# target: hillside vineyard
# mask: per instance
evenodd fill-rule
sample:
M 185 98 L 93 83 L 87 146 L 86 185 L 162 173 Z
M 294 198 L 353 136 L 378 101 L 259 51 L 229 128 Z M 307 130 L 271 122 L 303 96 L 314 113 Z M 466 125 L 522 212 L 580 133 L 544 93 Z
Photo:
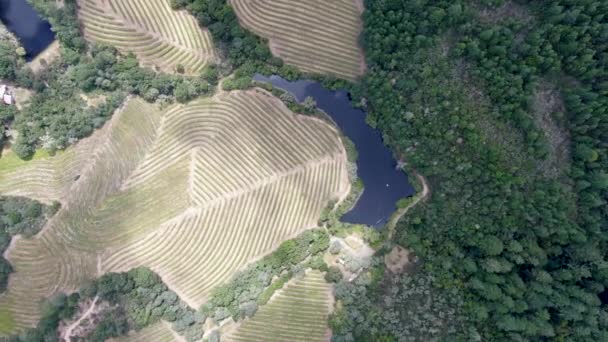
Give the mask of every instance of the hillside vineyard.
M 264 0 L 230 0 L 241 24 L 259 35 L 268 39 L 273 55 L 281 58 L 286 63 L 297 66 L 301 71 L 335 75 L 346 79 L 353 80 L 364 73 L 365 67 L 363 56 L 357 42 L 360 31 L 362 5 L 358 7 L 357 0 L 338 0 L 334 1 L 314 0 L 293 1 L 289 0 L 268 1 Z
M 167 72 L 179 71 L 194 74 L 199 72 L 211 61 L 215 61 L 216 57 L 210 35 L 207 31 L 201 28 L 193 17 L 184 11 L 175 11 L 170 8 L 170 0 L 78 0 L 79 10 L 79 17 L 83 24 L 85 38 L 92 42 L 108 44 L 115 47 L 124 52 L 131 52 L 135 54 L 143 65 Z
M 308 273 L 288 284 L 257 312 L 255 316 L 245 321 L 234 331 L 226 336 L 225 340 L 234 342 L 273 341 L 324 341 L 327 331 L 327 320 L 331 307 L 331 287 L 325 280 L 322 273 L 315 271 L 309 271 Z
M 63 207 L 36 238 L 17 240 L 8 252 L 8 259 L 15 269 L 6 294 L 0 298 L 0 306 L 9 312 L 18 330 L 34 325 L 40 317 L 38 302 L 58 291 L 69 292 L 77 290 L 87 280 L 112 271 L 126 271 L 138 266 L 149 266 L 194 309 L 202 305 L 213 288 L 227 281 L 251 259 L 271 252 L 279 243 L 316 224 L 321 211 L 328 201 L 343 196 L 348 190 L 345 152 L 336 130 L 319 120 L 293 114 L 277 99 L 260 90 L 227 93 L 162 110 L 133 97 L 100 131 L 57 157 L 34 161 L 0 177 L 0 193 L 10 195 L 21 195 L 45 201 L 60 200 Z

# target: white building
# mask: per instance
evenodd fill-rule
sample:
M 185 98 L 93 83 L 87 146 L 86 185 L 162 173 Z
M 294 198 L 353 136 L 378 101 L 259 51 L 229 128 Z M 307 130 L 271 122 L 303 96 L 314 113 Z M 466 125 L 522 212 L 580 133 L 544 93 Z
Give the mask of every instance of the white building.
M 12 105 L 14 100 L 9 88 L 5 85 L 0 85 L 0 98 L 2 98 L 3 103 L 7 105 Z

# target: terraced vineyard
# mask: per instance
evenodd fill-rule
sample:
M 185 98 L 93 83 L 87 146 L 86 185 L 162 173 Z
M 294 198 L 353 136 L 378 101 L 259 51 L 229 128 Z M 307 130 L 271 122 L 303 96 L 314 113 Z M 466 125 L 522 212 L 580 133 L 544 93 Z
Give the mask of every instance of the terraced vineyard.
M 223 340 L 238 342 L 261 341 L 327 341 L 326 333 L 328 328 L 327 321 L 331 307 L 330 296 L 331 286 L 325 282 L 323 275 L 317 271 L 309 271 L 303 278 L 290 283 L 276 294 L 269 303 L 261 307 L 253 317 L 244 321 L 240 326 L 226 336 Z
M 335 129 L 318 120 L 293 114 L 277 99 L 260 90 L 233 92 L 183 105 L 176 105 L 163 112 L 139 99 L 133 99 L 102 129 L 59 156 L 43 158 L 17 166 L 0 174 L 0 194 L 19 194 L 42 200 L 60 199 L 62 207 L 39 235 L 32 239 L 17 239 L 6 255 L 16 271 L 9 279 L 8 291 L 0 297 L 3 334 L 34 325 L 39 318 L 39 300 L 58 291 L 74 291 L 86 280 L 110 271 L 125 271 L 138 266 L 147 266 L 159 274 L 168 285 L 193 307 L 201 306 L 213 287 L 226 281 L 251 259 L 270 252 L 281 242 L 314 225 L 327 201 L 346 193 L 348 189 L 345 152 Z
M 216 58 L 209 32 L 200 28 L 195 18 L 184 11 L 173 11 L 170 6 L 170 0 L 77 0 L 79 7 L 79 17 L 83 25 L 85 37 L 89 40 L 114 46 L 122 51 L 135 53 L 143 65 L 151 67 L 157 67 L 164 72 L 175 72 L 178 65 L 182 65 L 185 72 L 191 74 L 199 72 L 208 62 Z
M 173 342 L 180 341 L 180 339 L 176 338 L 175 334 L 167 323 L 163 322 L 158 322 L 139 331 L 131 331 L 128 335 L 118 339 L 114 339 L 108 342 Z
M 358 47 L 358 37 L 360 33 L 362 5 L 360 0 L 248 0 L 230 0 L 242 25 L 259 35 L 269 39 L 271 49 L 274 55 L 282 58 L 285 62 L 296 66 L 303 71 L 333 75 L 352 80 L 363 74 L 365 70 L 365 64 L 362 52 Z

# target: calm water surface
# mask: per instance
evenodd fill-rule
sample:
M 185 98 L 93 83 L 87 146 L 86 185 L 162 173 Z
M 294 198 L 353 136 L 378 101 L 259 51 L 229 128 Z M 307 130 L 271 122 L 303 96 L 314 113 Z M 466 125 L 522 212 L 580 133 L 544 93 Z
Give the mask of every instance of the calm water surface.
M 383 143 L 381 133 L 367 125 L 365 121 L 366 113 L 360 109 L 352 107 L 347 91 L 341 90 L 333 91 L 322 87 L 318 82 L 303 80 L 292 82 L 285 80 L 278 76 L 267 77 L 260 75 L 254 75 L 254 81 L 267 82 L 292 94 L 301 102 L 308 96 L 314 98 L 319 108 L 331 116 L 343 133 L 353 141 L 359 153 L 357 164 L 358 168 L 358 175 L 364 183 L 365 189 L 361 197 L 352 210 L 344 215 L 341 220 L 345 222 L 379 226 L 383 225 L 394 211 L 396 201 L 404 197 L 412 196 L 415 192 L 408 180 L 407 176 L 403 171 L 395 169 L 396 163 L 391 152 Z
M 17 37 L 26 51 L 26 59 L 30 60 L 35 57 L 52 43 L 55 38 L 54 34 L 51 30 L 50 24 L 39 16 L 35 10 L 28 4 L 26 0 L 0 0 L 0 19 L 5 26 Z

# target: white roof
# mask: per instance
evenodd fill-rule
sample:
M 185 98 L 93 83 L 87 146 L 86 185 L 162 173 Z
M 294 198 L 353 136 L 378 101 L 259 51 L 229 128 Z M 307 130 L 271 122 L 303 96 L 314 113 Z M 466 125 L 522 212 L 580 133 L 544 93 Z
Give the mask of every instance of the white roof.
M 4 94 L 3 97 L 3 102 L 8 105 L 11 105 L 13 103 L 13 99 L 12 95 Z

